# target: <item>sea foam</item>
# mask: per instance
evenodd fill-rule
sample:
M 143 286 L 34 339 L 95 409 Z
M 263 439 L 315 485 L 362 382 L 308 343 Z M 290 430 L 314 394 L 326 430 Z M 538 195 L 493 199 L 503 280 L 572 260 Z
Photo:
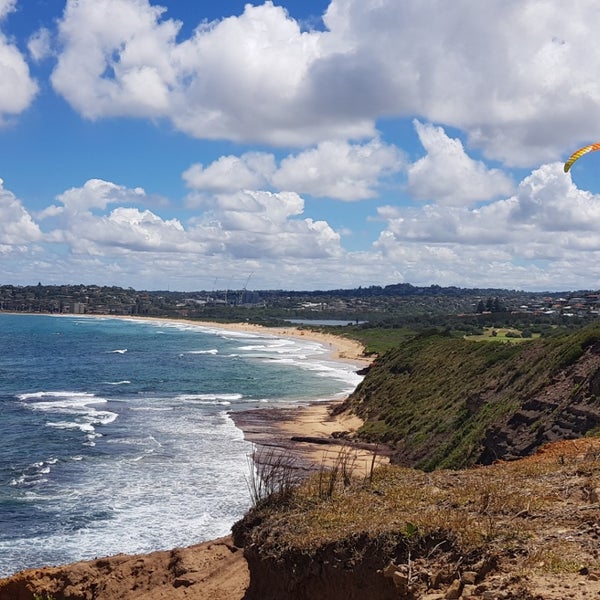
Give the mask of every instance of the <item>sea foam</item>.
M 24 568 L 63 563 L 122 552 L 136 553 L 191 544 L 227 534 L 232 524 L 246 512 L 250 502 L 246 482 L 251 446 L 229 416 L 232 411 L 263 405 L 294 405 L 345 394 L 360 381 L 354 366 L 329 360 L 329 349 L 309 340 L 207 328 L 193 324 L 168 324 L 156 321 L 30 316 L 9 320 L 14 329 L 10 332 L 0 313 L 0 342 L 18 349 L 11 386 L 0 392 L 3 418 L 0 427 L 0 492 L 7 501 L 0 525 L 0 577 Z M 21 322 L 37 333 L 39 342 L 35 347 L 18 327 Z

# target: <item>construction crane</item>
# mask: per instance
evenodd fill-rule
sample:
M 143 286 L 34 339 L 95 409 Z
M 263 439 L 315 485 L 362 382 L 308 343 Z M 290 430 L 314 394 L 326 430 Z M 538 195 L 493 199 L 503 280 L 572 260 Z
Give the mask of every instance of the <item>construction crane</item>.
M 253 272 L 251 272 L 249 276 L 247 278 L 241 292 L 239 298 L 238 305 L 241 305 L 242 303 L 243 298 L 246 292 L 248 283 L 253 274 Z

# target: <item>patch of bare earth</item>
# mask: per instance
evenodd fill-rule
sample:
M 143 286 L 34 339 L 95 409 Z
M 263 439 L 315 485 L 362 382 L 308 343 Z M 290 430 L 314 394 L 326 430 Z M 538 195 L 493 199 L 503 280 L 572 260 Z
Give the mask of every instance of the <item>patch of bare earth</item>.
M 160 551 L 145 555 L 121 555 L 63 566 L 29 570 L 0 581 L 0 600 L 31 600 L 35 598 L 61 600 L 242 600 L 249 583 L 248 568 L 242 552 L 233 545 L 230 537 L 190 547 L 168 551 Z

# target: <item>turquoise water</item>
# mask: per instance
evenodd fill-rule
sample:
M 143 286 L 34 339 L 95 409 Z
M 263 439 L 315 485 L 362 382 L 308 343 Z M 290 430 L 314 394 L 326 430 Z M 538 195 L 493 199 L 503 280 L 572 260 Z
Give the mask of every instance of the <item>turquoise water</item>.
M 329 360 L 327 348 L 310 341 L 219 330 L 184 323 L 134 320 L 0 314 L 0 577 L 25 568 L 65 563 L 123 552 L 143 552 L 191 544 L 225 535 L 250 504 L 246 485 L 251 447 L 229 417 L 231 411 L 293 404 L 345 395 L 360 381 L 352 366 Z

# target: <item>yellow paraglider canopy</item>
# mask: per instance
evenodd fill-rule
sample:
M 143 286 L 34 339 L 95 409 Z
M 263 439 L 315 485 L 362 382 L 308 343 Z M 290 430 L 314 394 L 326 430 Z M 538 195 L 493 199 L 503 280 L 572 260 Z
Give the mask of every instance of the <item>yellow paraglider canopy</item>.
M 600 150 L 600 143 L 594 143 L 585 146 L 581 148 L 574 152 L 564 164 L 564 172 L 567 173 L 575 161 L 576 161 L 582 156 L 592 151 Z

